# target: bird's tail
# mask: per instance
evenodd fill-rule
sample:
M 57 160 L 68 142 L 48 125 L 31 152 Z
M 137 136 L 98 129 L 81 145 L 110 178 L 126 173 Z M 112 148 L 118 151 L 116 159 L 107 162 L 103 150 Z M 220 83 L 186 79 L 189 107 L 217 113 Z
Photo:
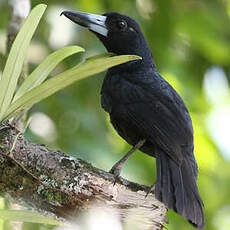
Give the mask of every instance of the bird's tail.
M 204 228 L 204 224 L 203 203 L 199 194 L 198 189 L 196 184 L 197 172 L 197 167 L 194 158 L 190 159 L 189 154 L 185 154 L 185 158 L 180 166 L 173 161 L 169 156 L 162 152 L 159 152 L 156 157 L 157 163 L 157 178 L 155 186 L 155 192 L 156 198 L 165 204 L 169 208 L 174 210 L 180 215 L 186 219 L 195 227 L 199 230 L 201 230 Z

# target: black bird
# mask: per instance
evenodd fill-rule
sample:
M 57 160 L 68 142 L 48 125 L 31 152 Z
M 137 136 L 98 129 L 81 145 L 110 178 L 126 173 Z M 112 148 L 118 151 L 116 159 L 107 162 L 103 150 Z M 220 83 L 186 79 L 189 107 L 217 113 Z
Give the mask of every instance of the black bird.
M 174 210 L 188 221 L 199 230 L 204 229 L 204 224 L 203 203 L 200 196 L 196 182 L 198 174 L 198 169 L 194 154 L 193 131 L 192 122 L 188 111 L 182 99 L 167 81 L 164 80 L 158 72 L 154 63 L 151 51 L 144 37 L 138 24 L 130 17 L 114 12 L 98 15 L 86 13 L 70 11 L 65 11 L 61 13 L 74 22 L 88 28 L 97 36 L 104 45 L 108 51 L 118 55 L 129 54 L 141 56 L 142 60 L 133 61 L 108 69 L 101 91 L 101 104 L 104 110 L 109 113 L 112 124 L 120 136 L 126 140 L 130 145 L 134 146 L 119 162 L 115 164 L 111 170 L 119 178 L 121 168 L 123 164 L 128 157 L 135 149 L 139 149 L 143 152 L 156 158 L 157 173 L 157 177 L 155 185 L 155 195 L 157 199 L 161 201 L 169 208 Z

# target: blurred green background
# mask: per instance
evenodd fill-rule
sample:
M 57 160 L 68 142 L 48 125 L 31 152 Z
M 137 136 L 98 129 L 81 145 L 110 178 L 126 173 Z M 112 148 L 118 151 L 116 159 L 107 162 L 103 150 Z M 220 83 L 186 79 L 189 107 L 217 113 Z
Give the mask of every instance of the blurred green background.
M 230 0 L 107 0 L 61 0 L 43 1 L 38 0 L 32 1 L 32 6 L 43 2 L 49 6 L 32 41 L 28 56 L 29 67 L 30 71 L 43 60 L 45 56 L 54 50 L 73 44 L 80 45 L 86 49 L 85 57 L 105 52 L 104 48 L 94 35 L 63 17 L 59 16 L 62 10 L 69 9 L 101 14 L 110 11 L 115 11 L 129 15 L 139 22 L 153 53 L 158 70 L 172 85 L 183 98 L 191 114 L 194 126 L 195 140 L 195 152 L 199 167 L 198 185 L 205 205 L 206 229 L 211 230 L 230 230 L 230 92 L 229 88 L 230 72 Z M 30 110 L 32 121 L 26 133 L 26 137 L 34 141 L 47 144 L 51 148 L 60 149 L 71 155 L 87 160 L 97 167 L 107 170 L 131 148 L 115 132 L 110 124 L 108 116 L 100 107 L 100 90 L 105 72 L 79 82 L 47 99 Z M 155 160 L 137 151 L 126 163 L 122 172 L 122 176 L 128 179 L 142 184 L 151 185 L 155 180 Z M 3 68 L 9 14 L 9 10 L 7 1 L 0 0 L 0 73 Z M 193 229 L 187 222 L 170 210 L 168 214 L 169 223 L 166 228 L 170 230 L 183 229 L 189 230 Z M 82 58 L 78 54 L 67 59 L 58 66 L 54 72 L 56 73 L 75 65 Z M 24 223 L 24 229 L 52 229 L 49 227 L 38 225 L 32 225 Z

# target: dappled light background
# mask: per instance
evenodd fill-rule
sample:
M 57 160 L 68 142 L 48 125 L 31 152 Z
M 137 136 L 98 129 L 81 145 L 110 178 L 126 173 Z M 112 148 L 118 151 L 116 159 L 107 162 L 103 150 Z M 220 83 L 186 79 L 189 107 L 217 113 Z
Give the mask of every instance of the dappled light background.
M 48 7 L 30 46 L 28 57 L 30 72 L 37 65 L 52 51 L 68 45 L 80 45 L 86 49 L 86 53 L 72 56 L 61 63 L 52 74 L 55 74 L 75 65 L 83 58 L 105 52 L 104 48 L 94 35 L 65 18 L 59 16 L 62 10 L 69 9 L 101 14 L 110 11 L 115 11 L 129 15 L 138 21 L 151 48 L 158 70 L 171 85 L 177 90 L 184 100 L 191 114 L 194 126 L 195 140 L 195 152 L 199 167 L 198 185 L 205 205 L 206 229 L 211 230 L 230 230 L 230 93 L 229 89 L 230 71 L 230 0 L 224 0 L 129 0 L 70 0 L 66 1 L 56 0 L 49 1 L 31 0 L 33 6 L 39 3 L 46 3 Z M 97 75 L 81 81 L 63 90 L 32 108 L 29 113 L 32 118 L 26 133 L 27 138 L 37 142 L 44 143 L 51 148 L 60 149 L 73 156 L 87 160 L 95 166 L 107 170 L 129 150 L 130 146 L 117 135 L 110 124 L 108 116 L 100 107 L 100 89 L 105 73 Z M 142 184 L 151 185 L 155 180 L 155 160 L 137 151 L 126 163 L 122 172 L 122 176 L 128 179 Z M 7 29 L 9 16 L 7 1 L 0 0 L 0 75 L 3 68 Z M 168 230 L 184 229 L 188 230 L 193 229 L 187 222 L 170 210 L 168 216 L 169 222 L 166 226 Z M 31 225 L 24 223 L 24 229 L 53 229 L 50 227 L 35 225 Z

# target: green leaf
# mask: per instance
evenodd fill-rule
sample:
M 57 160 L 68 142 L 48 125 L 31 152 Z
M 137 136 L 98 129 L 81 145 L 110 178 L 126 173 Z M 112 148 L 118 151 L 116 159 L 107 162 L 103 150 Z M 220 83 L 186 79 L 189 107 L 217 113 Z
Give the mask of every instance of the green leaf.
M 22 84 L 19 88 L 14 97 L 13 100 L 14 101 L 20 97 L 25 93 L 35 87 L 41 84 L 47 77 L 50 73 L 56 66 L 59 63 L 64 59 L 69 56 L 74 54 L 75 53 L 82 52 L 86 51 L 84 49 L 78 46 L 72 46 L 70 47 L 66 47 L 54 52 L 47 57 L 28 77 L 24 80 Z
M 17 82 L 20 75 L 25 57 L 26 56 L 29 44 L 40 20 L 46 8 L 46 5 L 40 4 L 34 8 L 26 19 L 15 40 L 10 51 L 3 73 L 2 78 L 0 82 L 0 121 L 4 113 L 7 109 L 11 101 L 16 88 Z
M 23 210 L 0 210 L 0 219 L 11 221 L 27 222 L 32 223 L 46 224 L 53 225 L 67 225 L 66 223 L 59 221 L 53 218 L 44 216 L 36 212 Z
M 89 61 L 94 60 L 99 58 L 103 58 L 117 56 L 116 54 L 109 52 L 105 53 L 104 53 L 93 56 L 91 57 L 89 57 L 85 60 Z
M 122 56 L 107 57 L 103 57 L 96 59 L 88 60 L 79 66 L 75 67 L 60 74 L 46 81 L 25 94 L 11 105 L 5 114 L 4 119 L 9 119 L 17 115 L 24 110 L 30 108 L 31 106 L 47 97 L 64 88 L 79 80 L 95 74 L 104 71 L 109 68 L 126 62 L 134 60 L 141 59 L 140 57 L 133 55 L 120 55 Z

